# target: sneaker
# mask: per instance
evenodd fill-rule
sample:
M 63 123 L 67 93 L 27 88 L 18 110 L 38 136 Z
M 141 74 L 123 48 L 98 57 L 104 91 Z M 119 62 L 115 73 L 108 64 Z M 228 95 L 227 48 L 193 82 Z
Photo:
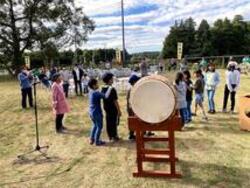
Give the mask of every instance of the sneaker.
M 90 145 L 92 145 L 96 142 L 95 141 L 94 139 L 90 139 L 89 142 Z
M 56 130 L 56 133 L 59 134 L 63 134 L 63 132 L 64 134 L 63 129 L 60 129 Z
M 63 126 L 62 125 L 62 130 L 67 130 L 67 128 Z
M 227 113 L 227 110 L 225 109 L 222 110 L 223 113 Z
M 106 142 L 102 141 L 97 142 L 95 145 L 98 146 L 102 146 L 106 144 Z

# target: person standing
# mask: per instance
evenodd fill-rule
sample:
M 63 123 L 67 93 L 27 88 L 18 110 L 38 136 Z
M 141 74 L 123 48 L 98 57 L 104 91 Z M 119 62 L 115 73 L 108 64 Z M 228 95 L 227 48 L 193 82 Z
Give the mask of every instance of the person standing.
M 187 90 L 186 83 L 184 81 L 184 76 L 182 72 L 178 72 L 176 75 L 176 80 L 175 78 L 174 86 L 176 90 L 177 98 L 177 108 L 179 111 L 183 124 L 189 123 L 188 122 L 187 111 L 187 107 L 186 94 Z
M 149 76 L 148 75 L 148 69 L 147 64 L 145 58 L 143 58 L 141 63 L 140 64 L 141 77 Z
M 107 133 L 110 140 L 111 141 L 119 141 L 119 138 L 117 128 L 119 124 L 119 119 L 121 115 L 121 112 L 120 107 L 118 101 L 118 97 L 117 92 L 115 88 L 112 88 L 111 92 L 108 98 L 104 99 L 104 109 L 106 113 L 106 119 Z M 102 93 L 106 94 L 106 91 L 107 93 L 109 87 L 111 87 L 113 83 L 113 79 L 114 75 L 111 73 L 107 73 L 103 75 L 103 81 L 106 85 L 102 88 Z
M 220 81 L 220 77 L 218 72 L 217 72 L 215 68 L 215 64 L 211 63 L 210 63 L 208 67 L 208 69 L 205 75 L 205 86 L 207 93 L 209 106 L 209 110 L 208 113 L 213 114 L 215 114 L 216 113 L 215 106 L 214 98 L 216 89 Z
M 187 108 L 187 121 L 190 122 L 192 121 L 192 112 L 191 107 L 192 107 L 193 91 L 193 83 L 191 79 L 191 75 L 189 71 L 187 70 L 183 72 L 184 76 L 184 79 L 186 84 L 187 90 L 186 94 Z
M 57 133 L 61 133 L 66 129 L 63 125 L 63 119 L 66 112 L 67 114 L 70 110 L 69 111 L 69 106 L 66 100 L 62 85 L 61 86 L 62 79 L 61 75 L 59 73 L 55 73 L 57 74 L 54 74 L 52 79 L 53 83 L 52 88 L 52 96 L 53 112 L 54 112 L 56 116 L 55 120 L 56 130 Z
M 33 105 L 33 102 L 32 87 L 33 76 L 31 74 L 27 69 L 26 67 L 23 67 L 21 71 L 18 75 L 18 79 L 20 83 L 22 96 L 22 108 L 25 109 L 27 108 L 27 98 L 28 96 L 29 105 L 32 109 Z
M 86 94 L 88 94 L 89 90 L 88 92 L 88 83 L 90 79 L 89 78 L 87 74 L 84 74 L 82 79 L 83 91 L 84 89 L 83 93 Z
M 223 109 L 223 112 L 226 112 L 227 110 L 227 104 L 229 95 L 230 95 L 231 103 L 231 108 L 230 112 L 233 113 L 234 113 L 235 103 L 235 98 L 236 92 L 239 86 L 240 82 L 240 72 L 237 70 L 235 65 L 231 65 L 226 72 L 226 83 L 224 91 Z
M 62 76 L 63 84 L 63 88 L 65 95 L 66 98 L 68 98 L 69 88 L 70 84 L 69 82 L 71 75 L 69 70 L 67 70 L 64 66 L 63 68 L 60 72 L 61 76 Z
M 208 120 L 207 116 L 206 115 L 203 103 L 204 99 L 204 89 L 205 85 L 203 77 L 202 72 L 201 70 L 197 70 L 195 73 L 196 80 L 194 85 L 193 88 L 195 92 L 195 111 L 194 116 L 198 115 L 197 114 L 198 105 L 201 109 L 203 114 L 203 119 Z
M 89 88 L 90 88 L 89 97 L 89 114 L 91 119 L 93 123 L 93 125 L 90 136 L 90 145 L 96 144 L 94 145 L 99 146 L 101 146 L 105 144 L 105 142 L 101 141 L 100 138 L 103 126 L 103 115 L 101 107 L 101 99 L 108 98 L 112 89 L 112 87 L 109 87 L 105 95 L 102 92 L 98 91 L 99 87 L 98 82 L 96 79 L 91 79 L 88 84 Z
M 131 88 L 130 88 L 127 93 L 127 98 L 126 96 L 127 102 L 127 112 L 129 117 L 131 117 L 135 116 L 134 112 L 131 106 L 130 100 L 131 92 Z M 141 78 L 136 75 L 132 75 L 129 79 L 129 81 L 128 81 L 131 86 L 131 87 L 135 87 L 133 86 L 138 82 L 136 81 L 140 81 L 138 80 Z M 129 131 L 129 135 L 128 139 L 130 140 L 134 140 L 135 138 L 135 136 L 134 131 L 130 130 Z
M 75 89 L 76 95 L 80 95 L 78 93 L 78 85 L 80 90 L 80 94 L 81 96 L 83 92 L 82 91 L 82 83 L 81 83 L 83 75 L 84 75 L 84 72 L 83 71 L 78 64 L 76 64 L 72 72 L 74 80 L 75 85 Z

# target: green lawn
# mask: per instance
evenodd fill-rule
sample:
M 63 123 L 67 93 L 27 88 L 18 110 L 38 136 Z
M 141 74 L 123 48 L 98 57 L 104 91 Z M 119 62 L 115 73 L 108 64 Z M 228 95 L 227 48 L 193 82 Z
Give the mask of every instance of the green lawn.
M 0 82 L 0 122 L 0 187 L 53 187 L 114 188 L 148 188 L 153 187 L 158 188 L 169 187 L 167 188 L 196 187 L 215 187 L 228 188 L 233 187 L 237 188 L 242 187 L 246 188 L 250 187 L 250 132 L 239 131 L 237 114 L 235 115 L 218 113 L 209 117 L 208 123 L 202 121 L 201 116 L 196 117 L 193 122 L 187 130 L 176 134 L 176 149 L 177 155 L 180 159 L 177 168 L 183 174 L 183 178 L 175 180 L 146 178 L 133 178 L 132 174 L 136 169 L 136 155 L 135 144 L 127 141 L 126 104 L 124 93 L 120 95 L 120 101 L 123 111 L 123 115 L 119 129 L 120 136 L 124 139 L 120 143 L 114 144 L 110 144 L 105 147 L 98 147 L 89 146 L 88 141 L 89 131 L 91 127 L 91 123 L 88 117 L 88 107 L 87 98 L 73 98 L 69 100 L 72 110 L 70 114 L 69 113 L 64 124 L 71 130 L 69 134 L 63 135 L 57 135 L 54 130 L 54 123 L 50 105 L 50 93 L 39 87 L 38 92 L 39 116 L 39 124 L 41 132 L 41 145 L 49 145 L 48 155 L 52 158 L 49 160 L 44 160 L 41 156 L 34 154 L 24 161 L 18 161 L 16 156 L 33 148 L 35 140 L 34 133 L 34 114 L 32 110 L 22 110 L 20 107 L 20 94 L 18 82 Z M 250 77 L 243 76 L 240 90 L 237 97 L 250 92 Z M 224 79 L 217 92 L 216 98 L 217 104 L 217 109 L 221 110 L 222 106 L 224 83 Z M 166 166 L 164 163 L 162 166 L 150 164 L 145 167 L 158 169 Z M 106 131 L 104 130 L 102 136 L 106 139 Z

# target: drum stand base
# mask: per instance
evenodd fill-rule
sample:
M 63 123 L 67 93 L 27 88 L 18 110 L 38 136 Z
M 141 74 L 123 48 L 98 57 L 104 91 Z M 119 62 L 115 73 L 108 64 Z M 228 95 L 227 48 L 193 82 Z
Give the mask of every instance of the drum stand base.
M 136 137 L 137 159 L 137 172 L 133 173 L 133 177 L 152 177 L 175 178 L 182 178 L 181 174 L 176 172 L 176 163 L 179 159 L 175 157 L 175 142 L 174 131 L 180 131 L 183 125 L 179 117 L 176 116 L 160 124 L 148 124 L 135 117 L 129 117 L 128 121 L 130 130 L 136 131 Z M 165 163 L 169 163 L 170 167 L 170 172 L 160 171 L 147 171 L 143 170 L 143 162 Z M 168 148 L 160 149 L 154 150 L 156 149 L 146 149 L 144 144 L 148 142 L 168 142 Z M 147 131 L 162 131 L 168 132 L 168 137 L 157 137 L 145 138 L 143 133 Z

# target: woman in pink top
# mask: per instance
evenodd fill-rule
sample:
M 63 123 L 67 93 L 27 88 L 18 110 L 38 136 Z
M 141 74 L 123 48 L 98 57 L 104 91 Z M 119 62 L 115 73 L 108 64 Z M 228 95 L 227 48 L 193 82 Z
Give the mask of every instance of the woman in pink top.
M 53 77 L 52 79 L 53 83 L 52 88 L 52 97 L 53 111 L 55 112 L 56 116 L 55 122 L 56 126 L 56 131 L 57 133 L 61 133 L 66 129 L 63 125 L 63 122 L 64 114 L 69 112 L 69 106 L 66 100 L 62 85 L 61 86 L 62 79 L 60 75 L 61 74 L 56 73 Z

